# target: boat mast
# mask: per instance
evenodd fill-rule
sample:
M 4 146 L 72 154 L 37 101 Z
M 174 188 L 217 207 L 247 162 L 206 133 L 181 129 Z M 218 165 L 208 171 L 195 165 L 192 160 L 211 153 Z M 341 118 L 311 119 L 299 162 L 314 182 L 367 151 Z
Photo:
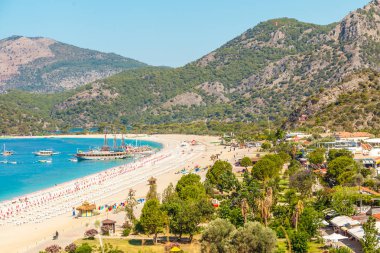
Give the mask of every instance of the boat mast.
M 105 128 L 105 133 L 104 142 L 104 146 L 108 146 L 107 143 L 107 131 Z
M 117 147 L 117 145 L 116 134 L 114 134 L 113 146 L 115 150 Z
M 126 146 L 125 143 L 124 135 L 122 133 L 122 145 L 121 143 L 122 147 L 124 147 Z

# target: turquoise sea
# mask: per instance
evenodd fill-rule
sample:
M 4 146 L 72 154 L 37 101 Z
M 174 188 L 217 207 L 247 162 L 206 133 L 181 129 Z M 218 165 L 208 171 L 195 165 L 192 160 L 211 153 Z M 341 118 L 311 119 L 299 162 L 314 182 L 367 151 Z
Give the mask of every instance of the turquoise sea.
M 5 200 L 46 188 L 68 181 L 85 176 L 116 166 L 131 162 L 132 159 L 105 161 L 89 161 L 73 162 L 69 160 L 79 150 L 85 151 L 91 148 L 103 146 L 103 139 L 93 138 L 36 138 L 34 139 L 0 139 L 1 152 L 5 143 L 7 150 L 14 151 L 14 155 L 6 157 L 0 155 L 0 201 Z M 126 144 L 137 145 L 148 145 L 154 148 L 163 148 L 160 143 L 145 141 L 126 140 Z M 49 157 L 39 157 L 34 155 L 33 152 L 45 149 L 51 149 L 55 152 L 60 152 L 60 154 Z M 41 163 L 37 161 L 42 159 L 48 160 L 51 159 L 52 163 Z M 110 140 L 108 145 L 112 145 L 112 140 Z

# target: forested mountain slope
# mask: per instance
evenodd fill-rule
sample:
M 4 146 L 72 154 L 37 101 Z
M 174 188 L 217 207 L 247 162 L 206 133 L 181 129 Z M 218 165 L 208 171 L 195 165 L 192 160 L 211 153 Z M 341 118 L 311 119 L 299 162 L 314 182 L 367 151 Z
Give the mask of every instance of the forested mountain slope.
M 324 26 L 306 23 L 287 18 L 276 19 L 263 22 L 198 60 L 183 67 L 174 69 L 149 67 L 130 70 L 91 83 L 76 90 L 53 105 L 50 112 L 51 118 L 61 126 L 96 126 L 102 122 L 128 124 L 143 123 L 152 124 L 172 122 L 185 122 L 205 120 L 260 122 L 269 120 L 279 122 L 286 120 L 291 115 L 290 121 L 295 121 L 304 111 L 301 107 L 309 100 L 317 97 L 322 93 L 328 94 L 348 78 L 363 70 L 376 72 L 380 70 L 380 3 L 376 0 L 349 14 L 340 22 Z M 310 118 L 319 111 L 307 110 Z M 361 127 L 358 122 L 354 127 Z

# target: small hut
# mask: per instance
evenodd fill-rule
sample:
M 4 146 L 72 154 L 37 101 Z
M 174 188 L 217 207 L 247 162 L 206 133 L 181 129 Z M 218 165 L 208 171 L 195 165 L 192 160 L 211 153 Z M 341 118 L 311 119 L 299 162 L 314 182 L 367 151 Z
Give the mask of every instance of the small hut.
M 148 180 L 148 185 L 155 185 L 157 180 L 156 178 L 152 177 L 151 176 Z
M 112 230 L 114 234 L 115 232 L 115 227 L 116 221 L 110 220 L 111 219 L 107 219 L 102 221 L 102 226 L 107 227 L 108 229 L 108 231 L 111 231 Z
M 79 212 L 78 216 L 85 217 L 90 217 L 94 215 L 93 211 L 96 209 L 96 205 L 95 204 L 91 204 L 86 201 L 81 205 L 75 209 L 79 211 Z

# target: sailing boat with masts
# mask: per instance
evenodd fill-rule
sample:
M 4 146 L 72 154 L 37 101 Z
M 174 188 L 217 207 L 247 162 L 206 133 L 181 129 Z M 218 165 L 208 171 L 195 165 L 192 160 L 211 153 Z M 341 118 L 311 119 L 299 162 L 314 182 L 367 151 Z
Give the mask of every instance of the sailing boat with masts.
M 122 144 L 119 148 L 117 145 L 116 135 L 114 135 L 114 141 L 112 149 L 108 144 L 107 139 L 107 133 L 106 131 L 104 138 L 104 142 L 103 146 L 99 149 L 95 149 L 84 152 L 80 151 L 79 150 L 75 156 L 77 157 L 78 161 L 83 160 L 105 160 L 124 159 L 131 155 L 130 154 L 130 153 L 126 147 L 124 141 L 124 136 L 122 136 Z
M 3 144 L 3 150 L 2 155 L 5 156 L 9 156 L 13 155 L 13 151 L 6 150 L 5 144 Z

